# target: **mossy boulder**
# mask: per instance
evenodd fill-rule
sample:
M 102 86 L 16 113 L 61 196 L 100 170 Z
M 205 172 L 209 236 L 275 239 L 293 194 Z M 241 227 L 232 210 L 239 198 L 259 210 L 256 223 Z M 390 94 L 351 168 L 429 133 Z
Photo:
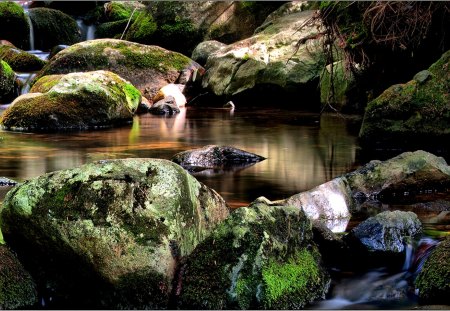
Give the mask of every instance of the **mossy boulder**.
M 34 55 L 27 52 L 11 46 L 7 45 L 0 45 L 0 59 L 2 59 L 9 64 L 14 71 L 23 72 L 37 71 L 43 68 L 46 63 L 47 62 L 43 60 Z
M 419 193 L 431 190 L 445 191 L 450 185 L 450 167 L 444 159 L 422 150 L 412 152 L 406 152 L 388 160 L 384 161 L 373 160 L 364 166 L 353 172 L 344 175 L 352 191 L 352 196 L 355 197 L 359 195 L 362 199 L 376 198 L 386 202 L 395 200 L 397 198 L 401 199 L 405 191 L 412 198 Z
M 145 6 L 139 2 L 127 1 L 112 1 L 104 4 L 102 9 L 98 8 L 97 10 L 100 10 L 98 20 L 100 23 L 96 29 L 96 38 L 120 38 L 124 32 L 129 21 L 132 23 L 128 26 L 132 25 L 137 18 L 146 15 L 142 14 L 145 10 Z
M 117 74 L 129 81 L 141 91 L 142 95 L 151 100 L 158 91 L 165 85 L 176 82 L 183 70 L 197 71 L 202 67 L 184 55 L 155 46 L 144 45 L 123 40 L 109 39 L 98 39 L 84 42 L 78 43 L 67 48 L 55 55 L 43 69 L 38 74 L 37 78 L 47 75 L 73 72 L 99 70 L 108 70 Z
M 18 3 L 11 1 L 2 1 L 0 4 L 0 38 L 11 42 L 18 47 L 24 49 L 29 49 L 29 40 L 30 30 L 28 20 L 25 14 L 24 10 Z
M 178 304 L 181 308 L 196 309 L 298 309 L 315 300 L 324 298 L 330 282 L 329 276 L 321 265 L 320 255 L 312 239 L 311 224 L 303 212 L 293 207 L 269 206 L 262 202 L 257 201 L 246 207 L 239 208 L 228 218 L 214 230 L 212 234 L 198 246 L 188 258 L 183 268 L 184 274 L 179 282 Z
M 0 120 L 0 124 L 4 129 L 22 131 L 43 131 L 76 130 L 105 127 L 130 122 L 141 100 L 140 92 L 130 83 L 112 72 L 102 71 L 72 73 L 67 75 L 45 76 L 43 81 L 37 83 L 36 87 L 32 88 L 30 93 L 18 97 L 3 114 Z
M 415 145 L 435 143 L 439 145 L 450 138 L 450 95 L 449 91 L 450 87 L 450 51 L 446 51 L 440 59 L 428 68 L 428 74 L 426 78 L 422 74 L 416 75 L 416 78 L 404 84 L 393 85 L 368 104 L 365 113 L 359 136 L 363 144 L 371 146 L 377 143 L 384 143 L 400 145 Z
M 167 160 L 155 159 L 131 159 L 103 160 L 72 169 L 50 173 L 28 181 L 9 191 L 4 201 L 1 213 L 1 222 L 4 238 L 19 255 L 27 260 L 27 265 L 34 268 L 30 272 L 42 284 L 51 286 L 54 291 L 53 299 L 61 306 L 75 308 L 139 309 L 166 308 L 172 288 L 172 283 L 179 259 L 192 253 L 198 243 L 205 239 L 217 224 L 228 216 L 229 210 L 224 201 L 217 193 L 199 182 L 181 167 Z
M 406 212 L 405 211 L 385 211 L 367 219 L 351 230 L 348 236 L 346 236 L 347 240 L 360 246 L 369 252 L 377 252 L 400 253 L 404 252 L 408 243 L 422 233 L 422 225 L 415 213 L 411 212 Z
M 385 161 L 374 160 L 354 171 L 335 178 L 310 190 L 296 194 L 286 199 L 273 203 L 297 207 L 305 212 L 308 217 L 323 224 L 329 229 L 335 232 L 344 232 L 351 217 L 363 210 L 365 202 L 380 203 L 404 203 L 408 200 L 415 203 L 417 196 L 428 191 L 447 192 L 450 186 L 450 167 L 443 158 L 424 151 L 419 150 L 414 152 L 406 152 Z M 405 192 L 409 196 L 404 196 Z
M 53 47 L 60 44 L 71 45 L 80 41 L 81 39 L 81 33 L 75 20 L 70 16 L 60 11 L 47 8 L 34 8 L 29 10 L 29 14 L 33 25 L 34 34 L 35 48 L 42 50 L 49 50 Z
M 450 237 L 447 237 L 433 250 L 431 254 L 426 260 L 421 271 L 415 281 L 415 285 L 418 290 L 418 295 L 421 302 L 428 304 L 442 304 L 449 305 L 450 289 L 450 285 L 449 281 L 450 277 Z
M 245 106 L 246 102 L 254 103 L 256 99 L 267 102 L 275 100 L 280 103 L 285 95 L 294 96 L 301 96 L 303 100 L 298 103 L 304 108 L 312 105 L 318 108 L 319 96 L 317 85 L 325 60 L 321 47 L 321 41 L 314 36 L 319 32 L 320 25 L 312 25 L 304 27 L 298 32 L 299 27 L 314 15 L 313 11 L 303 11 L 283 16 L 274 20 L 261 29 L 251 37 L 224 47 L 209 55 L 205 66 L 207 70 L 202 82 L 203 88 L 218 96 L 234 97 L 233 101 Z M 297 52 L 292 47 L 300 41 L 302 41 Z M 289 106 L 292 106 L 292 101 L 288 100 Z M 252 101 L 246 101 L 251 97 Z
M 32 278 L 19 261 L 17 257 L 7 246 L 0 243 L 0 309 L 4 310 L 11 309 L 15 309 L 32 308 L 38 301 L 38 297 L 35 284 Z
M 15 75 L 15 74 L 11 68 L 7 63 L 0 59 L 0 103 L 4 103 L 11 99 L 14 95 Z

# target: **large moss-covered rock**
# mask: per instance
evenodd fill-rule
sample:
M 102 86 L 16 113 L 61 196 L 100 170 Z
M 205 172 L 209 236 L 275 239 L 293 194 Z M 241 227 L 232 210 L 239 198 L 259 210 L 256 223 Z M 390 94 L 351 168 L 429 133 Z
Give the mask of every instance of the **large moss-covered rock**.
M 18 97 L 3 114 L 0 120 L 1 127 L 9 130 L 44 131 L 71 130 L 105 127 L 123 123 L 130 122 L 141 100 L 140 92 L 131 84 L 114 73 L 105 71 L 95 71 L 43 77 L 43 81 L 37 83 L 36 87 L 32 88 L 30 93 Z
M 18 71 L 27 72 L 32 71 L 36 71 L 42 69 L 46 62 L 34 55 L 27 52 L 11 46 L 7 45 L 0 45 L 0 59 L 2 59 L 10 65 L 13 70 Z
M 352 214 L 360 212 L 366 202 L 394 202 L 408 198 L 411 202 L 418 195 L 427 191 L 436 191 L 445 192 L 450 186 L 450 167 L 444 159 L 427 152 L 419 150 L 414 152 L 406 152 L 388 160 L 384 161 L 373 160 L 364 166 L 354 171 L 338 177 L 313 189 L 292 196 L 277 203 L 301 208 L 309 218 L 319 221 L 326 225 L 330 230 L 340 232 L 344 231 Z M 408 197 L 403 196 L 407 193 Z
M 29 40 L 30 30 L 28 21 L 24 11 L 22 7 L 18 3 L 11 1 L 2 1 L 0 4 L 0 38 L 10 41 L 20 48 L 25 49 L 29 49 Z
M 412 152 L 406 152 L 388 160 L 384 161 L 373 160 L 361 168 L 353 172 L 346 174 L 345 177 L 352 191 L 352 195 L 366 198 L 375 197 L 382 200 L 393 200 L 397 197 L 401 197 L 406 190 L 411 197 L 422 192 L 429 190 L 438 190 L 443 191 L 450 186 L 450 167 L 444 159 L 422 150 Z
M 75 20 L 67 14 L 57 10 L 46 8 L 34 8 L 29 10 L 29 14 L 33 25 L 35 48 L 42 50 L 48 50 L 57 45 L 62 44 L 71 45 L 80 41 L 81 39 L 81 33 Z
M 319 95 L 317 91 L 317 83 L 324 64 L 324 58 L 320 46 L 320 40 L 314 38 L 319 31 L 320 25 L 310 25 L 304 27 L 299 31 L 301 25 L 313 16 L 313 11 L 303 11 L 283 16 L 274 20 L 260 28 L 257 33 L 251 37 L 222 48 L 210 55 L 205 66 L 207 70 L 202 83 L 203 87 L 218 96 L 234 97 L 250 93 L 265 101 L 283 98 L 281 94 L 301 94 L 303 100 L 299 101 L 299 105 L 306 105 L 319 101 Z M 301 41 L 297 53 L 294 46 Z
M 24 268 L 15 255 L 9 250 L 7 246 L 3 245 L 0 239 L 0 309 L 4 310 L 7 309 L 18 309 L 29 308 L 36 304 L 38 301 L 36 286 L 30 275 Z
M 411 145 L 425 142 L 429 143 L 434 141 L 440 145 L 450 137 L 450 96 L 449 92 L 450 86 L 450 51 L 446 51 L 441 58 L 428 69 L 428 74 L 420 73 L 416 75 L 414 79 L 404 84 L 393 85 L 368 104 L 359 135 L 363 143 L 369 146 L 377 142 L 382 142 Z
M 35 269 L 31 272 L 40 282 L 55 291 L 53 298 L 59 306 L 81 308 L 135 309 L 166 308 L 172 288 L 172 283 L 179 259 L 192 253 L 198 243 L 205 239 L 217 224 L 228 216 L 229 210 L 222 198 L 213 190 L 200 183 L 179 166 L 167 160 L 155 159 L 125 159 L 121 160 L 104 160 L 72 169 L 50 173 L 26 182 L 7 193 L 1 213 L 2 229 L 5 239 L 18 254 L 27 259 L 27 264 Z
M 14 92 L 15 74 L 11 68 L 7 63 L 0 59 L 0 103 L 3 103 L 11 99 L 14 94 Z
M 182 308 L 199 309 L 295 309 L 303 307 L 313 300 L 324 298 L 329 286 L 329 277 L 321 265 L 320 256 L 315 245 L 312 241 L 311 223 L 301 211 L 293 207 L 269 206 L 261 202 L 255 202 L 248 207 L 239 208 L 213 232 L 211 236 L 201 243 L 187 259 L 182 278 L 179 282 L 179 304 Z
M 415 283 L 421 302 L 429 304 L 442 304 L 449 305 L 450 289 L 450 237 L 448 237 L 443 241 L 433 250 L 431 254 L 426 260 L 423 267 L 418 276 Z
M 108 39 L 98 39 L 89 41 L 78 43 L 60 52 L 52 58 L 46 66 L 42 69 L 37 78 L 47 75 L 83 71 L 100 70 L 108 70 L 115 73 L 128 80 L 141 91 L 142 95 L 151 100 L 158 91 L 165 85 L 176 82 L 183 70 L 197 70 L 202 67 L 186 56 L 155 46 L 149 46 L 122 40 Z

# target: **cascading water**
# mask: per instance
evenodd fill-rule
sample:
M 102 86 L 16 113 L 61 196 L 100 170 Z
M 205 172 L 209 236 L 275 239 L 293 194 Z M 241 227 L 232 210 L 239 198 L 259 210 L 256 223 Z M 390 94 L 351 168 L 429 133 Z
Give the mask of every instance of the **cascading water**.
M 343 278 L 332 290 L 331 298 L 313 305 L 313 309 L 343 309 L 357 307 L 372 308 L 377 306 L 383 308 L 383 303 L 390 302 L 390 304 L 394 303 L 403 304 L 403 307 L 413 303 L 410 297 L 416 295 L 411 290 L 411 286 L 422 268 L 425 261 L 435 247 L 440 243 L 435 240 L 427 237 L 421 239 L 415 248 L 412 243 L 405 246 L 405 260 L 403 266 L 402 271 L 394 274 L 388 273 L 386 269 L 382 268 L 370 271 L 362 275 Z
M 76 21 L 79 28 L 81 32 L 81 40 L 84 41 L 91 40 L 95 39 L 95 25 L 86 25 L 84 21 L 81 19 L 77 19 Z
M 26 15 L 29 26 L 30 32 L 29 31 L 30 45 L 30 49 L 31 51 L 35 50 L 34 33 L 33 25 L 31 19 L 29 15 L 29 11 L 28 11 L 27 7 L 24 7 L 25 15 Z

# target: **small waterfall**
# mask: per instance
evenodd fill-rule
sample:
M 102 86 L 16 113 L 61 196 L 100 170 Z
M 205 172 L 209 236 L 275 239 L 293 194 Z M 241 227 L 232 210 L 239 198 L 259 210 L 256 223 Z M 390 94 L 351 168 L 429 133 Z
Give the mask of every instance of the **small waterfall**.
M 34 33 L 33 25 L 27 8 L 24 8 L 27 19 L 29 25 L 30 33 L 29 31 L 30 43 L 30 49 L 31 51 L 35 50 Z
M 95 25 L 89 25 L 87 28 L 86 40 L 91 40 L 95 39 Z
M 86 25 L 84 21 L 81 19 L 77 19 L 76 21 L 81 33 L 81 40 L 84 41 L 91 40 L 95 39 L 95 29 L 96 31 L 95 25 Z
M 412 262 L 413 251 L 413 247 L 412 243 L 408 243 L 405 248 L 405 259 L 404 264 L 402 270 L 405 271 L 409 270 L 411 266 Z
M 417 276 L 422 269 L 423 266 L 425 261 L 429 256 L 434 248 L 439 244 L 439 242 L 431 238 L 426 237 L 428 238 L 423 238 L 420 240 L 418 245 L 415 251 L 411 264 L 411 269 L 414 276 Z
M 20 95 L 27 94 L 29 91 L 31 87 L 31 81 L 35 78 L 36 74 L 37 73 L 17 73 L 17 77 L 20 81 L 21 82 Z

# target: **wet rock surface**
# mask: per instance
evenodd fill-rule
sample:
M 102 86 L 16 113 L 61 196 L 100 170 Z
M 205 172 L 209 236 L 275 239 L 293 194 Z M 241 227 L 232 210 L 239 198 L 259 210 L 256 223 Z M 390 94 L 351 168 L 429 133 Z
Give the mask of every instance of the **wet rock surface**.
M 224 167 L 228 166 L 231 167 L 236 165 L 259 162 L 266 159 L 264 157 L 239 149 L 228 146 L 209 145 L 202 148 L 185 151 L 177 154 L 172 159 L 172 161 L 186 168 L 193 168 L 197 167 L 204 168 Z

